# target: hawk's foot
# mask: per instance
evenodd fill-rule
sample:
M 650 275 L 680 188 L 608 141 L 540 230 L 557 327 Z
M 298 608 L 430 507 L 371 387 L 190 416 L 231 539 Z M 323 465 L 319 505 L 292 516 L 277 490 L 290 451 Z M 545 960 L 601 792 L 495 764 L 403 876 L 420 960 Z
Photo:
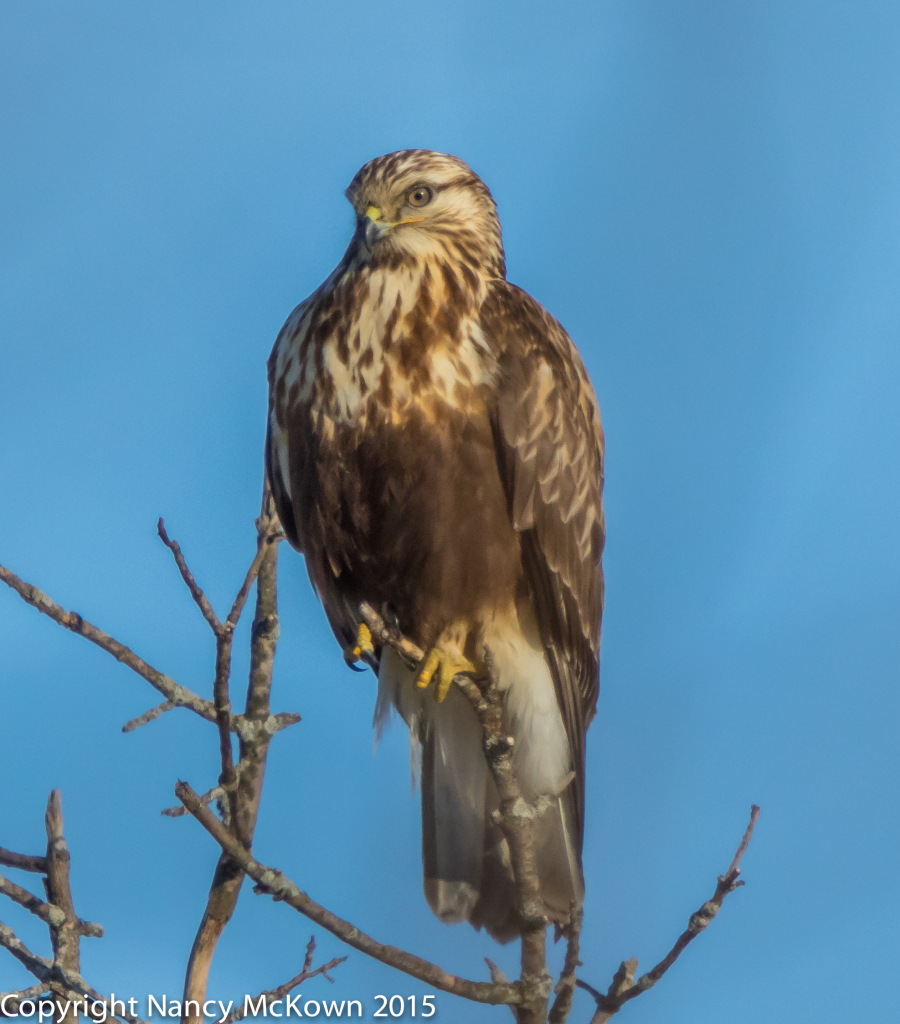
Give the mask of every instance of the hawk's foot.
M 463 673 L 468 674 L 483 674 L 485 667 L 476 665 L 456 651 L 451 651 L 435 646 L 428 651 L 419 668 L 416 680 L 417 688 L 426 689 L 437 675 L 432 698 L 437 702 L 443 702 L 449 690 L 455 675 Z
M 361 660 L 364 654 L 374 655 L 375 651 L 370 630 L 368 626 L 364 623 L 360 623 L 357 632 L 357 638 L 355 646 L 345 648 L 344 653 L 344 659 L 352 668 L 356 662 Z

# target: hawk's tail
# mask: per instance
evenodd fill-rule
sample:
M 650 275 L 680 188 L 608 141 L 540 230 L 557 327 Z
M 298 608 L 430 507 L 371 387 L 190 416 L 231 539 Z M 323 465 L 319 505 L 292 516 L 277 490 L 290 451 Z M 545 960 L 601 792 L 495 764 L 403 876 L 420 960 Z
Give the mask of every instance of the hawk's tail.
M 448 924 L 468 920 L 477 928 L 483 927 L 498 941 L 507 942 L 518 936 L 521 930 L 507 844 L 499 829 L 491 822 L 491 812 L 499 806 L 498 796 L 483 755 L 480 723 L 463 693 L 454 686 L 440 705 L 414 687 L 411 673 L 394 654 L 385 650 L 379 675 L 379 707 L 383 715 L 391 702 L 421 741 L 421 769 L 424 889 L 430 907 L 439 919 Z M 568 789 L 537 819 L 536 858 L 548 918 L 563 924 L 568 921 L 573 903 L 580 906 L 583 891 L 576 817 Z

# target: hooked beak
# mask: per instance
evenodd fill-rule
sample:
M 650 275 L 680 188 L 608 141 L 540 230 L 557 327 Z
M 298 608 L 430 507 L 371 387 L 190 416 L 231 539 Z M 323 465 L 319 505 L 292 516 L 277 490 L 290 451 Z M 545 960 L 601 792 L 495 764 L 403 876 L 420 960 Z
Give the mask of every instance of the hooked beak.
M 381 212 L 376 206 L 369 206 L 359 222 L 359 229 L 361 238 L 370 253 L 375 243 L 389 231 L 392 225 L 382 220 Z
M 380 210 L 373 205 L 368 207 L 363 215 L 358 220 L 358 231 L 361 238 L 368 251 L 371 252 L 375 243 L 389 233 L 393 228 L 410 223 L 416 223 L 422 221 L 423 217 L 408 217 L 396 222 L 385 221 Z

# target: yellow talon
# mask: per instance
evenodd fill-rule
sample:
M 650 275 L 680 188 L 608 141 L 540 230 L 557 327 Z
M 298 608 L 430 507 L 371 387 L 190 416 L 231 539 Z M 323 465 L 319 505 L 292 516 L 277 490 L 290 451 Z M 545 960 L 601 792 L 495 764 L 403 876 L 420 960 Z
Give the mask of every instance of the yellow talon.
M 345 652 L 345 656 L 349 663 L 355 662 L 360 660 L 364 654 L 374 655 L 375 651 L 370 630 L 365 623 L 360 623 L 358 627 L 356 645 Z
M 450 653 L 437 647 L 433 647 L 426 656 L 419 671 L 416 681 L 417 688 L 427 689 L 437 671 L 438 677 L 433 693 L 433 697 L 436 702 L 443 702 L 446 697 L 455 676 L 461 673 L 478 673 L 478 667 L 464 657 Z
M 428 653 L 422 664 L 417 677 L 416 682 L 417 687 L 421 689 L 427 688 L 440 664 L 440 651 L 436 648 L 432 648 Z

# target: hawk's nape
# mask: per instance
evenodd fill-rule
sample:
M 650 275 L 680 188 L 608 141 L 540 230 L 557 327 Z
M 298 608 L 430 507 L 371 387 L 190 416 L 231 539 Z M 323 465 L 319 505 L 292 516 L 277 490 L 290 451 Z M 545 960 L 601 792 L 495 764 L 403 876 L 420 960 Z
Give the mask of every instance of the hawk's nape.
M 527 294 L 507 283 L 499 222 L 490 190 L 461 160 L 444 154 L 412 149 L 381 157 L 362 168 L 347 191 L 359 226 L 339 266 L 317 291 L 292 313 L 277 339 L 269 364 L 270 404 L 266 467 L 286 534 L 301 551 L 339 643 L 347 650 L 358 640 L 358 605 L 365 600 L 390 617 L 428 653 L 419 669 L 411 672 L 389 648 L 380 652 L 377 723 L 396 708 L 422 746 L 423 869 L 428 902 L 442 921 L 468 920 L 504 941 L 519 932 L 508 850 L 490 815 L 499 802 L 481 750 L 480 726 L 470 705 L 450 681 L 457 671 L 483 676 L 487 657 L 504 696 L 505 726 L 515 740 L 515 770 L 527 799 L 551 796 L 551 808 L 538 819 L 537 856 L 547 917 L 562 924 L 582 899 L 581 851 L 584 813 L 584 737 L 596 705 L 602 599 L 602 436 L 596 399 L 576 350 L 562 327 Z

